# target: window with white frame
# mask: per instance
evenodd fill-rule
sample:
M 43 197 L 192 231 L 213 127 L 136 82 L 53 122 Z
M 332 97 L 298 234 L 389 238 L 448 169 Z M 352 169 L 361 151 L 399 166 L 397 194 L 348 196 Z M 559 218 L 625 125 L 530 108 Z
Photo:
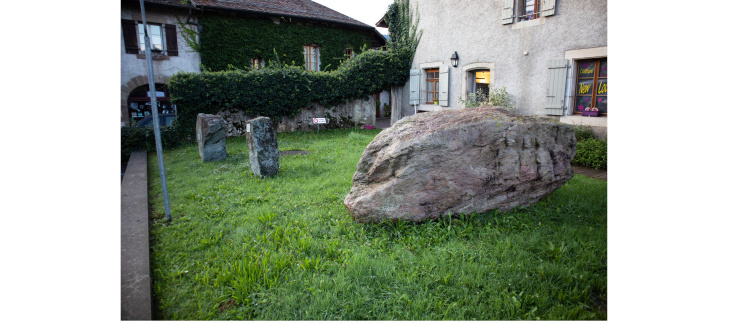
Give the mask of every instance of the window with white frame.
M 419 68 L 410 70 L 410 90 L 409 101 L 411 105 L 427 105 L 418 109 L 423 110 L 432 110 L 438 108 L 430 105 L 435 105 L 445 107 L 449 107 L 449 65 L 441 62 L 434 62 L 432 63 L 423 63 L 419 65 Z
M 176 26 L 172 24 L 147 23 L 147 33 L 150 39 L 151 49 L 153 52 L 169 56 L 178 56 L 177 33 Z M 138 21 L 123 19 L 122 24 L 123 38 L 125 46 L 125 50 L 127 54 L 145 54 L 145 34 L 142 22 Z
M 147 31 L 149 38 L 151 50 L 157 52 L 162 52 L 163 48 L 162 41 L 162 26 L 157 24 L 147 24 Z M 140 41 L 140 51 L 145 51 L 145 40 L 144 26 L 142 23 L 138 23 L 138 38 Z
M 310 71 L 320 71 L 320 53 L 319 46 L 311 44 L 313 45 L 304 45 L 305 70 Z

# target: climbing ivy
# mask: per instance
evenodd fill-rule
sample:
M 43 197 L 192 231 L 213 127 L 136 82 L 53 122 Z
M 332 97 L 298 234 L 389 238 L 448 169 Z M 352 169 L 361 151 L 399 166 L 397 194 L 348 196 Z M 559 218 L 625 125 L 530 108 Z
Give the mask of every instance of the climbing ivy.
M 420 16 L 416 5 L 415 14 L 411 8 L 409 0 L 395 0 L 389 7 L 384 19 L 388 25 L 390 40 L 387 46 L 392 49 L 398 49 L 402 48 L 409 51 L 412 59 L 421 38 L 423 30 L 418 30 L 418 25 L 420 20 Z
M 198 113 L 214 114 L 223 109 L 242 112 L 248 115 L 270 117 L 276 122 L 285 117 L 292 116 L 315 103 L 330 107 L 355 99 L 363 98 L 394 86 L 403 86 L 408 79 L 410 66 L 421 32 L 417 32 L 408 2 L 396 0 L 388 14 L 399 19 L 398 27 L 406 29 L 393 41 L 387 43 L 388 51 L 370 50 L 370 40 L 362 33 L 282 18 L 276 24 L 269 19 L 243 18 L 225 16 L 205 15 L 200 20 L 202 25 L 196 46 L 201 57 L 204 72 L 198 73 L 179 72 L 170 78 L 169 87 L 172 101 L 177 107 L 178 117 L 175 124 L 182 136 L 189 137 L 193 134 Z M 304 44 L 318 44 L 321 49 L 320 55 L 322 71 L 304 71 Z M 263 58 L 267 63 L 264 69 L 251 71 L 250 58 Z M 344 48 L 352 48 L 357 54 L 354 58 L 347 60 L 344 55 Z
M 246 18 L 230 16 L 204 15 L 200 20 L 202 28 L 199 34 L 199 50 L 202 66 L 208 71 L 220 71 L 234 69 L 250 69 L 250 59 L 255 58 L 263 58 L 267 63 L 278 59 L 287 64 L 297 66 L 304 66 L 303 45 L 314 44 L 320 46 L 321 71 L 335 71 L 345 59 L 345 49 L 350 48 L 356 52 L 363 47 L 371 48 L 371 40 L 363 32 L 347 29 L 313 24 L 282 17 L 275 24 L 271 19 L 263 18 Z
M 387 43 L 387 51 L 368 50 L 371 46 L 369 39 L 361 33 L 313 25 L 281 18 L 278 25 L 267 19 L 244 19 L 208 15 L 201 18 L 202 28 L 191 25 L 184 25 L 184 40 L 201 55 L 202 73 L 179 72 L 170 78 L 168 86 L 172 101 L 177 107 L 178 118 L 164 133 L 163 141 L 168 148 L 195 138 L 195 125 L 198 113 L 214 114 L 224 108 L 233 111 L 241 111 L 248 115 L 267 116 L 278 122 L 281 118 L 295 115 L 302 109 L 317 103 L 329 108 L 349 100 L 363 98 L 391 87 L 404 85 L 408 79 L 414 53 L 420 39 L 421 31 L 417 31 L 418 16 L 414 24 L 408 1 L 396 0 L 389 10 L 388 17 L 399 17 L 400 21 L 389 28 L 391 35 L 397 27 L 403 32 Z M 128 151 L 153 147 L 152 137 L 146 132 L 123 129 L 122 148 Z M 303 44 L 319 44 L 322 72 L 304 71 Z M 262 70 L 250 71 L 250 58 L 261 57 L 268 63 Z M 344 57 L 344 49 L 349 47 L 359 54 L 348 60 Z

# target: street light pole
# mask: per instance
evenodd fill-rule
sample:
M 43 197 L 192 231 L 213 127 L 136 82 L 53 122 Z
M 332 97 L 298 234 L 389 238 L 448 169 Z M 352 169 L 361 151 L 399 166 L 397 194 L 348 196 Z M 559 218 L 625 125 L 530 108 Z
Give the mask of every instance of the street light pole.
M 171 220 L 170 206 L 167 189 L 166 179 L 163 156 L 162 143 L 160 131 L 155 84 L 152 63 L 151 47 L 146 20 L 144 0 L 140 0 L 141 11 L 144 31 L 145 52 L 148 74 L 148 80 L 150 92 L 154 132 L 159 169 L 161 180 L 166 219 L 169 223 Z

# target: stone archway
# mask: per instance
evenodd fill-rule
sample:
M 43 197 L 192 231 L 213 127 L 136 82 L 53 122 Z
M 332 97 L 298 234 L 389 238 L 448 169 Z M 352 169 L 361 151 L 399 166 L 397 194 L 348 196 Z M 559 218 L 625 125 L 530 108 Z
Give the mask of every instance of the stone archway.
M 128 105 L 128 100 L 129 96 L 133 90 L 139 87 L 143 86 L 148 85 L 148 76 L 139 75 L 132 78 L 121 86 L 121 126 L 130 126 L 129 117 L 127 113 Z M 154 83 L 169 84 L 169 76 L 164 76 L 154 75 Z

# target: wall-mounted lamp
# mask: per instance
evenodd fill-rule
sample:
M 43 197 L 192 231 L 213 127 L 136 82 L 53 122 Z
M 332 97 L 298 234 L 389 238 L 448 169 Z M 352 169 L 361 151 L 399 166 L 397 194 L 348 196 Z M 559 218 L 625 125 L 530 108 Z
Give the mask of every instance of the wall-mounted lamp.
M 459 60 L 457 52 L 455 51 L 451 58 L 451 63 L 453 67 L 457 67 L 458 65 L 458 60 Z

